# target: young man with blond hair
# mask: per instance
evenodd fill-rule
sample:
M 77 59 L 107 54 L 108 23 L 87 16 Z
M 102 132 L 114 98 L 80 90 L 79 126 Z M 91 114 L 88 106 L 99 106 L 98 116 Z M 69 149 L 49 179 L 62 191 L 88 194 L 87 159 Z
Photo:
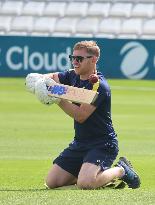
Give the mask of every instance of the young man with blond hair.
M 79 88 L 83 88 L 91 90 L 95 90 L 99 93 L 98 97 L 93 104 L 82 104 L 72 103 L 66 100 L 62 100 L 57 103 L 60 108 L 68 115 L 74 119 L 74 125 L 75 133 L 74 138 L 67 148 L 62 151 L 58 157 L 54 160 L 53 165 L 48 174 L 46 180 L 46 187 L 53 188 L 75 184 L 82 189 L 95 189 L 104 186 L 115 179 L 120 178 L 127 183 L 129 188 L 138 188 L 140 185 L 140 180 L 138 175 L 136 174 L 128 160 L 124 157 L 121 158 L 115 167 L 111 167 L 119 152 L 117 136 L 114 130 L 111 117 L 111 92 L 108 84 L 102 73 L 97 71 L 96 66 L 100 56 L 100 49 L 96 42 L 92 41 L 82 41 L 75 44 L 73 50 L 73 55 L 69 56 L 74 69 L 63 72 L 47 74 L 46 75 L 58 83 L 74 86 Z M 89 76 L 96 73 L 99 81 L 92 85 L 89 81 Z

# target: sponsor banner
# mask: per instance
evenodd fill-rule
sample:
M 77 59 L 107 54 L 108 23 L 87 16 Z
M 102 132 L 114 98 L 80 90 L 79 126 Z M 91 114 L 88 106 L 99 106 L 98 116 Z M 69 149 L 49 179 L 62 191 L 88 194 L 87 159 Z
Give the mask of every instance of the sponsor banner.
M 121 39 L 85 38 L 74 38 L 52 37 L 34 37 L 12 36 L 0 36 L 0 77 L 4 76 L 11 77 L 15 76 L 20 77 L 25 77 L 28 73 L 35 72 L 39 73 L 58 72 L 70 69 L 72 67 L 68 57 L 72 52 L 72 48 L 76 42 L 83 40 L 95 40 L 101 48 L 101 56 L 99 62 L 98 60 L 97 68 L 104 74 L 106 78 L 112 78 L 145 79 L 155 79 L 155 40 L 141 40 Z
M 29 73 L 33 72 L 44 73 L 50 72 L 61 71 L 68 69 L 71 65 L 68 59 L 68 55 L 71 54 L 71 45 L 67 44 L 67 42 L 63 39 L 61 40 L 57 38 L 33 37 L 2 36 L 0 38 L 0 76 L 25 76 Z
M 105 71 L 107 77 L 110 78 L 118 78 L 139 79 L 155 79 L 155 40 L 133 40 L 127 39 L 129 40 L 122 39 L 124 40 L 118 40 L 114 39 L 116 40 L 106 40 L 105 46 L 103 46 L 103 53 L 102 53 L 104 61 L 104 73 Z

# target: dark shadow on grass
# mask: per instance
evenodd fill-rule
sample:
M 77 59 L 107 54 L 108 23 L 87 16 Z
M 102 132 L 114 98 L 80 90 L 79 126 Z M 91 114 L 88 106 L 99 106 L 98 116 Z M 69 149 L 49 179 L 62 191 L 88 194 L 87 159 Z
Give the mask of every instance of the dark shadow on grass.
M 64 186 L 53 189 L 43 188 L 38 189 L 40 188 L 36 189 L 38 188 L 34 189 L 36 188 L 24 189 L 8 189 L 10 188 L 6 189 L 8 188 L 0 189 L 0 192 L 34 192 L 45 191 L 60 190 L 77 190 L 78 189 L 76 185 L 71 185 L 69 186 Z
M 0 192 L 12 192 L 10 191 L 15 192 L 34 192 L 45 191 L 60 190 L 82 190 L 76 186 L 78 185 L 71 185 L 69 186 L 64 186 L 53 189 L 44 188 L 36 189 L 38 188 L 34 189 L 36 188 L 24 189 L 0 189 Z M 122 180 L 118 180 L 113 183 L 114 182 L 112 182 L 103 187 L 97 188 L 99 189 L 93 189 L 96 190 L 102 190 L 117 189 L 123 189 L 127 186 L 126 185 Z
M 9 189 L 5 188 L 7 189 L 0 189 L 0 192 L 31 192 L 44 191 L 48 191 L 48 189 L 43 188 L 45 189 L 41 188 L 43 189 Z

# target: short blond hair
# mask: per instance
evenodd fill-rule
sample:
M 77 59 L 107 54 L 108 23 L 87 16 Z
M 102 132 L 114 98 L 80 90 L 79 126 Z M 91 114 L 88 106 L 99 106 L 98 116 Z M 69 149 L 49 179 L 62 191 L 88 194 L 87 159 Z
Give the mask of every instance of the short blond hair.
M 100 49 L 96 42 L 91 40 L 92 41 L 85 41 L 87 40 L 79 42 L 78 42 L 74 45 L 73 50 L 77 50 L 86 49 L 87 53 L 91 55 L 95 55 L 98 59 L 100 56 Z

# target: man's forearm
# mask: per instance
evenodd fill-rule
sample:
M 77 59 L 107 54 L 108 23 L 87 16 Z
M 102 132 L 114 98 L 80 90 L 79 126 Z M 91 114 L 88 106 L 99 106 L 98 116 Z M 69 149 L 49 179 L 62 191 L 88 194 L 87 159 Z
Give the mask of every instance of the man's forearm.
M 68 115 L 73 118 L 77 121 L 80 121 L 80 113 L 81 115 L 80 111 L 80 107 L 65 100 L 61 100 L 59 104 L 58 104 L 61 109 Z
M 44 76 L 51 78 L 55 81 L 55 82 L 60 83 L 58 75 L 58 72 L 54 73 L 52 73 L 44 74 Z
M 79 106 L 76 105 L 71 103 L 66 100 L 61 100 L 59 104 L 58 104 L 61 109 L 67 114 L 71 117 L 75 119 L 77 122 L 82 123 L 86 120 L 87 120 L 90 115 L 95 111 L 96 107 L 92 105 L 86 104 L 82 104 Z

